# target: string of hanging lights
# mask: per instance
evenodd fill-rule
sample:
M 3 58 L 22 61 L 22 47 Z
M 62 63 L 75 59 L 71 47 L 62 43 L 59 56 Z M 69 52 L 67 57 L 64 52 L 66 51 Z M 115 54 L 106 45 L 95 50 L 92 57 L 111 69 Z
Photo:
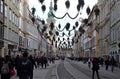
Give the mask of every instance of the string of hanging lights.
M 75 19 L 76 19 L 79 14 L 81 14 L 80 11 L 80 9 L 82 9 L 85 3 L 84 4 L 84 0 L 78 0 L 78 5 L 77 3 L 76 8 L 78 12 L 75 17 L 69 16 L 71 15 L 67 12 L 61 17 L 56 16 L 52 11 L 52 14 L 53 16 L 58 19 L 62 19 L 67 15 L 70 17 L 68 18 Z M 46 0 L 39 0 L 39 1 L 42 5 L 41 10 L 42 8 L 43 14 L 45 12 L 46 8 L 45 4 L 44 6 L 44 1 Z M 66 0 L 65 3 L 66 8 L 69 9 L 70 7 L 70 0 Z M 56 13 L 57 9 L 57 1 L 59 0 L 54 0 L 54 10 Z M 51 1 L 52 3 L 52 0 Z
M 57 26 L 56 28 L 53 22 L 51 21 L 50 25 L 48 26 L 50 26 L 49 29 L 50 27 L 49 35 L 54 35 L 53 36 L 53 40 L 50 39 L 50 36 L 47 35 L 49 34 L 45 34 L 47 38 L 51 40 L 53 44 L 53 41 L 55 41 L 55 46 L 57 47 L 56 45 L 58 44 L 56 43 L 61 40 L 60 39 L 59 37 L 64 37 L 64 36 L 69 37 L 73 35 L 71 34 L 70 33 L 72 31 L 77 29 L 75 28 L 79 26 L 79 29 L 78 29 L 80 33 L 79 37 L 80 35 L 81 37 L 81 33 L 82 34 L 86 31 L 79 25 L 78 21 L 76 21 L 74 26 L 71 26 L 74 28 L 70 29 L 71 25 L 68 21 L 65 26 L 61 29 L 61 24 L 58 24 L 58 28 Z M 65 14 L 62 16 L 57 16 L 55 15 L 58 8 L 58 4 L 57 6 L 58 2 L 58 0 L 52 0 L 54 1 L 51 0 L 51 3 L 54 3 L 53 9 L 52 6 L 51 9 L 52 10 L 52 9 L 55 11 L 51 11 L 51 12 L 48 16 L 53 16 L 53 18 L 60 19 L 62 19 L 66 17 L 67 16 L 71 19 L 76 19 L 77 18 L 79 14 L 81 14 L 80 10 L 83 9 L 83 8 L 85 4 L 84 0 L 78 0 L 78 2 L 76 6 L 77 12 L 75 16 L 74 17 L 70 15 L 68 11 L 69 11 L 70 6 L 72 5 L 71 0 L 67 0 L 65 1 L 65 5 L 66 9 L 67 9 Z M 41 4 L 42 5 L 41 8 L 43 12 L 43 14 L 46 10 L 45 0 L 38 0 Z M 88 19 L 83 19 L 82 22 L 86 24 L 88 24 L 88 26 L 92 24 L 93 23 L 88 23 Z M 88 15 L 89 15 L 91 11 L 89 5 L 86 9 L 87 16 Z M 96 16 L 99 15 L 99 8 L 98 10 L 97 8 L 95 12 Z M 42 30 L 42 32 L 45 32 L 47 28 L 45 25 Z M 63 32 L 65 29 L 69 32 L 68 34 L 65 34 L 65 32 Z M 56 32 L 54 33 L 51 31 L 55 28 L 56 30 Z M 73 39 L 72 39 L 71 44 L 72 46 L 74 42 L 75 43 Z M 57 42 L 55 38 L 55 37 L 56 36 L 58 36 L 58 40 Z M 45 23 L 45 22 L 43 19 L 42 22 L 43 26 Z M 67 40 L 69 43 L 66 44 L 70 44 L 70 39 Z M 34 11 L 32 13 L 34 14 L 35 9 L 31 10 Z M 61 42 L 59 42 L 59 45 L 58 46 L 60 46 Z M 60 32 L 62 32 L 62 35 L 62 36 L 61 36 Z M 65 44 L 64 42 L 63 44 Z

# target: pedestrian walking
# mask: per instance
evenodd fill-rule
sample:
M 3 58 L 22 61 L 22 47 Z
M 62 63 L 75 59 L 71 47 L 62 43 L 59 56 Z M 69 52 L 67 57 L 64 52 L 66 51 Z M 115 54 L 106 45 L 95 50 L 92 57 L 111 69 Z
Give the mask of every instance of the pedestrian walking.
M 1 70 L 3 63 L 3 57 L 0 56 L 0 73 L 1 75 Z
M 88 58 L 88 64 L 89 70 L 91 67 L 91 60 L 92 59 Z
M 32 56 L 31 54 L 29 57 L 30 62 L 31 60 L 31 64 L 30 75 L 30 79 L 33 79 L 33 73 L 34 67 L 37 68 L 37 66 L 35 62 L 35 60 Z
M 38 57 L 37 56 L 35 60 L 37 63 L 37 67 L 39 67 L 40 63 L 40 58 Z
M 15 67 L 17 74 L 18 77 L 19 75 L 19 70 L 20 72 L 19 68 L 20 62 L 20 58 L 18 54 L 15 59 Z
M 41 67 L 44 68 L 42 67 L 46 68 L 47 66 L 48 61 L 46 56 L 44 54 L 41 58 Z
M 92 64 L 92 73 L 93 71 L 92 75 L 92 79 L 94 79 L 94 76 L 95 72 L 96 72 L 98 79 L 100 79 L 98 71 L 100 67 L 99 66 L 99 59 L 95 57 L 94 59 L 93 57 Z
M 13 65 L 11 61 L 11 57 L 8 55 L 6 55 L 3 61 L 3 63 L 1 69 L 1 79 L 10 79 L 12 75 L 11 74 L 10 70 L 13 69 Z
M 30 60 L 28 58 L 28 54 L 26 50 L 23 54 L 23 58 L 21 58 L 20 63 L 19 69 L 20 69 L 19 75 L 19 79 L 29 79 L 30 75 L 30 71 L 32 66 Z
M 110 62 L 108 56 L 106 60 L 105 59 L 106 70 L 108 70 Z
M 100 63 L 103 68 L 103 64 L 104 60 L 101 56 L 100 59 Z
M 111 65 L 111 71 L 113 72 L 114 71 L 114 67 L 116 63 L 114 57 L 112 56 L 110 61 Z

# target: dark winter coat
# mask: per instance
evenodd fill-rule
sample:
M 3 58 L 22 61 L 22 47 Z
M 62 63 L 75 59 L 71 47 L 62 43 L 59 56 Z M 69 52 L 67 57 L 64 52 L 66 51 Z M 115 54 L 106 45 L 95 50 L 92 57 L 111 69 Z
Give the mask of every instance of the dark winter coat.
M 99 60 L 96 58 L 94 58 L 92 62 L 92 70 L 99 70 L 100 66 L 99 68 Z

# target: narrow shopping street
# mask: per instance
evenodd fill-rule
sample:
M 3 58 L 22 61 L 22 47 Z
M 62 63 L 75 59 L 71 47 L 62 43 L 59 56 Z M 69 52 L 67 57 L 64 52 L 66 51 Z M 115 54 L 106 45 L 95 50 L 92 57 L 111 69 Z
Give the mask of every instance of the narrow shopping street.
M 87 62 L 85 65 L 82 61 L 76 61 L 72 60 L 72 61 L 67 59 L 65 60 L 56 60 L 55 63 L 51 64 L 53 63 L 49 64 L 49 65 L 46 69 L 44 68 L 40 68 L 40 67 L 36 69 L 34 69 L 34 78 L 32 79 L 92 79 L 92 70 L 88 68 Z M 99 71 L 100 79 L 119 79 L 120 77 L 119 72 L 120 74 L 120 70 L 117 66 L 114 71 L 115 72 L 111 72 L 111 68 L 110 70 L 111 66 L 106 72 L 105 67 L 104 65 L 102 68 L 101 66 Z M 15 76 L 10 79 L 19 79 L 19 78 Z M 95 79 L 97 79 L 96 74 L 95 75 Z
M 0 79 L 120 79 L 120 21 L 120 0 L 0 0 Z

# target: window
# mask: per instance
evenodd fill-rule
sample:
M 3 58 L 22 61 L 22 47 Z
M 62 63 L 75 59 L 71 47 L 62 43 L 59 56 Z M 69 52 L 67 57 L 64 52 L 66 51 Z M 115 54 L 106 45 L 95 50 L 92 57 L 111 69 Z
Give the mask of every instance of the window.
M 0 5 L 1 3 L 0 8 L 0 12 L 3 13 L 3 1 L 1 0 Z
M 19 44 L 21 47 L 22 43 L 22 38 L 23 37 L 19 36 Z
M 12 21 L 14 24 L 14 17 L 15 17 L 14 13 L 12 13 Z
M 10 21 L 10 9 L 8 9 L 8 13 L 7 16 Z
M 19 17 L 17 17 L 17 25 L 19 28 Z
M 10 11 L 9 16 L 10 22 L 12 19 L 12 12 L 10 8 L 9 12 Z
M 8 32 L 7 27 L 4 27 L 4 38 L 7 39 L 8 39 Z
M 15 4 L 15 0 L 13 0 L 14 5 Z
M 7 12 L 8 14 L 7 10 L 8 12 L 7 7 L 7 5 L 5 5 L 5 17 L 7 17 Z
M 16 14 L 14 17 L 14 23 L 16 26 Z

